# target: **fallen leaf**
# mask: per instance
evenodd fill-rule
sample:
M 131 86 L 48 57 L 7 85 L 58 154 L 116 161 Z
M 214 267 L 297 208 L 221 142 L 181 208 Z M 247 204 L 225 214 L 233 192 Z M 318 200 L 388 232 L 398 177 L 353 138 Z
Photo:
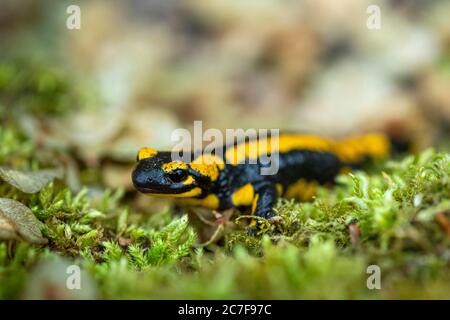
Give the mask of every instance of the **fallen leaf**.
M 47 185 L 47 184 L 55 179 L 62 179 L 63 175 L 63 169 L 50 169 L 40 170 L 29 172 L 20 171 L 7 168 L 3 167 L 0 167 L 0 176 L 4 181 L 22 191 L 26 193 L 34 193 L 38 192 Z
M 28 242 L 38 244 L 44 244 L 48 242 L 42 235 L 41 230 L 44 224 L 36 218 L 30 209 L 21 203 L 15 200 L 4 198 L 0 198 L 0 240 L 15 240 L 22 239 Z
M 8 220 L 0 216 L 0 239 L 5 240 L 18 240 L 20 239 L 13 226 Z

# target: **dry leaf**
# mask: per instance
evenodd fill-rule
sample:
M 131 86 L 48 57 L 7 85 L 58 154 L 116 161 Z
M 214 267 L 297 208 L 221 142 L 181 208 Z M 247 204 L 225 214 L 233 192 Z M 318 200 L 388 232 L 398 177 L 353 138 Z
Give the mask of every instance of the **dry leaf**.
M 20 239 L 13 226 L 9 221 L 1 216 L 0 217 L 0 239 L 5 240 L 20 240 Z
M 47 185 L 47 184 L 55 179 L 62 179 L 63 175 L 63 169 L 52 169 L 40 170 L 31 172 L 27 172 L 15 170 L 3 167 L 0 167 L 0 177 L 6 182 L 15 187 L 23 192 L 28 193 L 34 193 L 38 192 Z
M 21 203 L 15 200 L 4 198 L 0 198 L 0 240 L 15 240 L 22 239 L 28 242 L 38 244 L 46 244 L 47 240 L 42 236 L 41 229 L 43 227 L 43 223 L 36 218 L 30 209 Z

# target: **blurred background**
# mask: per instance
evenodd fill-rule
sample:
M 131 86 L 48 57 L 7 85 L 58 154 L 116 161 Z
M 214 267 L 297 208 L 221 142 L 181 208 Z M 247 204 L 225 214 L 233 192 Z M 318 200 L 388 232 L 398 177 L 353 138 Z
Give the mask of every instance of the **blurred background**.
M 446 148 L 449 144 L 450 100 L 450 1 L 393 0 L 389 1 L 345 0 L 244 0 L 194 0 L 68 1 L 0 0 L 0 118 L 2 127 L 14 126 L 37 143 L 41 149 L 61 153 L 55 158 L 69 166 L 70 185 L 76 190 L 84 183 L 101 183 L 107 186 L 131 189 L 130 172 L 139 147 L 167 148 L 171 146 L 170 135 L 175 128 L 192 128 L 194 120 L 203 120 L 203 128 L 276 128 L 314 133 L 338 138 L 358 133 L 380 130 L 410 138 L 419 149 L 431 146 Z M 81 7 L 81 30 L 70 30 L 66 27 L 67 7 L 73 3 Z M 369 15 L 365 10 L 374 3 L 381 8 L 381 30 L 369 30 L 366 25 Z

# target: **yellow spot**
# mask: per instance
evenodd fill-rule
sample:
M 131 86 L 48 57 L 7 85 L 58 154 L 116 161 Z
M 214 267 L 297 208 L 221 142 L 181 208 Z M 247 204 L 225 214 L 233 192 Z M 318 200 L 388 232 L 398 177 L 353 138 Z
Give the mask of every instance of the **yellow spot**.
M 192 176 L 188 176 L 185 180 L 181 182 L 182 184 L 187 185 L 193 184 L 195 181 L 195 180 Z
M 211 209 L 213 210 L 218 208 L 219 206 L 219 200 L 217 196 L 213 194 L 209 194 L 209 195 L 202 199 L 193 198 L 191 199 L 185 199 L 181 200 L 182 205 L 193 206 L 198 206 Z
M 162 166 L 163 171 L 167 173 L 171 172 L 177 169 L 182 169 L 184 170 L 188 169 L 188 165 L 186 163 L 179 161 L 174 161 L 172 162 L 164 163 Z
M 202 192 L 201 188 L 197 187 L 196 187 L 191 190 L 180 194 L 176 194 L 173 196 L 178 197 L 194 197 L 200 195 Z
M 256 211 L 258 199 L 259 199 L 259 194 L 256 194 L 253 200 L 251 213 L 253 214 L 251 215 L 254 215 Z
M 206 155 L 201 155 L 195 159 L 192 163 L 197 164 L 213 165 L 213 164 L 217 165 L 220 169 L 223 169 L 225 165 L 223 159 L 217 156 L 210 154 Z
M 176 193 L 170 194 L 163 194 L 155 193 L 147 194 L 145 195 L 152 196 L 164 197 L 177 198 L 188 198 L 195 197 L 201 194 L 202 192 L 201 188 L 197 187 L 196 187 L 191 190 L 183 193 L 177 194 Z
M 253 186 L 249 183 L 248 183 L 236 190 L 232 195 L 232 199 L 233 205 L 238 206 L 249 206 L 251 205 L 253 200 L 254 200 L 254 190 Z
M 307 201 L 311 200 L 314 196 L 316 192 L 316 190 L 318 183 L 315 181 L 313 181 L 308 183 L 304 191 L 301 193 L 300 198 L 301 201 Z
M 200 173 L 201 175 L 209 177 L 211 181 L 215 181 L 218 179 L 220 171 L 224 168 L 224 164 L 223 159 L 213 155 L 201 155 L 193 161 L 190 165 L 192 169 Z
M 140 161 L 144 159 L 153 157 L 154 156 L 158 153 L 158 151 L 154 149 L 146 147 L 142 148 L 141 148 L 138 153 L 138 161 Z
M 284 197 L 289 198 L 296 198 L 303 201 L 307 201 L 311 199 L 314 195 L 318 184 L 316 181 L 313 181 L 309 182 L 304 179 L 299 180 L 288 187 L 284 196 Z
M 277 185 L 276 183 L 277 191 L 278 196 L 281 196 L 283 193 L 283 185 L 279 183 Z
M 288 186 L 285 194 L 284 195 L 285 198 L 298 198 L 299 194 L 300 194 L 302 189 L 304 189 L 306 185 L 306 181 L 303 179 L 301 179 L 296 182 Z
M 255 214 L 257 207 L 257 203 L 259 198 L 259 194 L 256 194 L 254 197 L 252 204 L 251 213 L 252 215 L 256 215 Z M 249 227 L 254 227 L 257 223 L 256 219 L 252 219 L 248 226 Z

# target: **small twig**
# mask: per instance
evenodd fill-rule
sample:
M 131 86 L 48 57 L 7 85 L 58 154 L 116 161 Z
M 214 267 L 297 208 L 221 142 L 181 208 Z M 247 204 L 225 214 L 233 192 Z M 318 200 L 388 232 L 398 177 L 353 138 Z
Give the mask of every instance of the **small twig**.
M 193 210 L 197 217 L 204 223 L 210 226 L 216 226 L 217 224 L 213 222 L 208 220 L 199 213 L 197 211 Z
M 217 241 L 217 240 L 220 236 L 221 233 L 224 229 L 224 224 L 219 224 L 216 229 L 214 233 L 210 238 L 210 239 L 203 243 L 198 246 L 202 247 L 205 247 Z

